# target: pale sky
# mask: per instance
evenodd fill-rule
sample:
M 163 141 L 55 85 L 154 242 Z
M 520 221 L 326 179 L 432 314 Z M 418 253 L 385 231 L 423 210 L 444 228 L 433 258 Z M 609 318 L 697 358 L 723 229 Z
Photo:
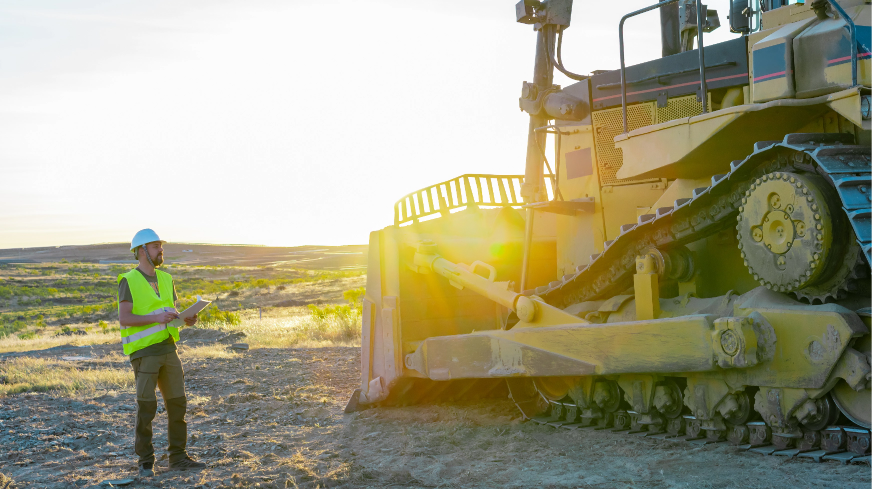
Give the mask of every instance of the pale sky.
M 531 80 L 536 36 L 531 27 L 514 22 L 514 0 L 431 1 L 159 0 L 0 0 L 0 248 L 129 241 L 137 230 L 150 226 L 168 241 L 281 245 L 367 243 L 369 232 L 392 224 L 394 201 L 415 190 L 466 173 L 523 174 L 528 117 L 517 106 L 522 81 Z M 578 73 L 618 68 L 618 21 L 622 15 L 655 2 L 651 0 L 614 2 L 575 0 L 571 27 L 564 34 L 564 66 Z M 626 28 L 628 65 L 660 57 L 658 13 L 654 11 L 628 21 Z M 708 1 L 719 12 L 722 28 L 705 36 L 707 44 L 728 40 L 728 0 Z M 572 82 L 558 73 L 554 81 L 565 86 Z

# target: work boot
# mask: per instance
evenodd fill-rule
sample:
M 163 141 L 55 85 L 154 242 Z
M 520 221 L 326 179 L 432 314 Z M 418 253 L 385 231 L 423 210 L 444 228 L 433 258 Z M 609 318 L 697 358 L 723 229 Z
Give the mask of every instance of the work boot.
M 139 466 L 139 478 L 149 478 L 155 476 L 154 467 L 154 463 L 145 463 Z
M 202 470 L 208 466 L 204 463 L 195 461 L 188 456 L 186 454 L 184 458 L 176 462 L 170 462 L 169 467 L 170 470 Z

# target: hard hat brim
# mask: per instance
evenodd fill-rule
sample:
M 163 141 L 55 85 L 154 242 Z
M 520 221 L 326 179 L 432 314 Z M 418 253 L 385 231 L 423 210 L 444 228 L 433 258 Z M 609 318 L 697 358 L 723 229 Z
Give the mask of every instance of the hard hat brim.
M 130 250 L 131 252 L 135 250 L 137 248 L 141 246 L 144 246 L 150 243 L 155 242 L 160 242 L 161 244 L 165 244 L 168 242 L 164 240 L 156 240 L 154 241 L 147 242 L 136 246 L 131 247 Z
M 136 233 L 131 241 L 131 251 L 135 250 L 138 247 L 150 243 L 155 242 L 166 243 L 166 241 L 160 239 L 157 233 L 153 230 L 149 228 L 146 228 L 141 230 Z

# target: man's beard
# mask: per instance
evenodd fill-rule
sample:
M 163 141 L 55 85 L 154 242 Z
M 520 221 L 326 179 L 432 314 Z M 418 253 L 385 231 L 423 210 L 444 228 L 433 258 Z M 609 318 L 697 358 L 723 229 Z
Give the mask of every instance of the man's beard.
M 162 253 L 160 253 L 152 260 L 155 267 L 162 265 L 163 261 L 163 257 Z

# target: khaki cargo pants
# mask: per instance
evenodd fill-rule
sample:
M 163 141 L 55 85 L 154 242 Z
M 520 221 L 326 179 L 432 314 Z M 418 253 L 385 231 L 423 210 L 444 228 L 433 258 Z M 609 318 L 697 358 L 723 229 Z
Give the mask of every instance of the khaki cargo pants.
M 166 408 L 168 420 L 168 447 L 170 464 L 186 458 L 187 425 L 185 421 L 186 403 L 183 366 L 180 359 L 175 351 L 164 355 L 146 356 L 131 361 L 135 376 L 137 404 L 137 413 L 135 433 L 135 452 L 139 458 L 138 464 L 153 463 L 155 459 L 152 441 L 152 422 L 156 414 L 157 408 L 156 388 L 160 389 Z

